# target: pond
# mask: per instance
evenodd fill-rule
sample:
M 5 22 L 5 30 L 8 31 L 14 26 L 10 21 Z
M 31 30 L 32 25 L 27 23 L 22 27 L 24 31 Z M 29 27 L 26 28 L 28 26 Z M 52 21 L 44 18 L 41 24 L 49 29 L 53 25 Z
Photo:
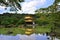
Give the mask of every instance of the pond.
M 1 33 L 0 38 L 0 40 L 51 40 L 51 37 L 50 36 L 46 36 L 46 34 L 42 35 L 44 34 L 37 34 L 25 35 L 18 34 L 14 36 L 10 35 L 2 35 Z M 55 37 L 54 40 L 60 40 L 60 39 L 59 39 Z

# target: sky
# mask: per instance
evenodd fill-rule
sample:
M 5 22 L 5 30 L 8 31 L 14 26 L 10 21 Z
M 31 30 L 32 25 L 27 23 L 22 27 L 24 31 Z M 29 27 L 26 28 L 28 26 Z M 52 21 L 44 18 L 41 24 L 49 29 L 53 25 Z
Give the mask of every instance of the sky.
M 21 13 L 26 13 L 31 14 L 35 14 L 35 11 L 41 8 L 46 8 L 52 5 L 53 5 L 53 4 L 55 0 L 23 0 L 25 1 L 20 3 L 22 8 L 23 9 L 16 12 Z M 8 6 L 6 11 L 5 9 L 6 7 L 3 6 L 2 8 L 0 5 L 0 14 L 4 13 L 5 12 L 10 12 L 9 9 L 10 11 L 10 6 L 9 8 Z

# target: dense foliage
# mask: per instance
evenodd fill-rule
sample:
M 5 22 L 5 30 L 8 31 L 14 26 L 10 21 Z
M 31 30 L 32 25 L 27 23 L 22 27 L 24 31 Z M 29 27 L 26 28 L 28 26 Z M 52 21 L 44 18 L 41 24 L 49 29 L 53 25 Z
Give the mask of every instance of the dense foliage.
M 36 24 L 41 25 L 39 26 L 51 25 L 59 27 L 60 25 L 60 13 L 59 12 L 57 13 L 51 13 L 49 14 L 45 13 L 47 14 L 41 13 L 42 14 L 38 13 L 33 16 L 35 19 L 36 20 L 34 20 Z M 27 15 L 23 14 L 12 14 L 7 13 L 3 14 L 0 14 L 0 25 L 6 25 L 4 26 L 9 25 L 15 25 L 16 26 L 17 25 L 24 24 L 24 17 Z
M 5 25 L 6 26 L 11 25 L 9 26 L 14 25 L 15 25 L 15 26 L 19 24 L 23 24 L 24 23 L 23 16 L 24 15 L 16 14 L 11 14 L 7 13 L 5 14 L 0 14 L 0 25 Z

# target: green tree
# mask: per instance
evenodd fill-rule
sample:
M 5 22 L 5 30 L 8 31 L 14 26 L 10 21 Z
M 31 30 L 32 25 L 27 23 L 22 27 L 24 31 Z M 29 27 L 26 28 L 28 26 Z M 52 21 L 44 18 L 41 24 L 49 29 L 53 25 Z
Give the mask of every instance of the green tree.
M 21 25 L 23 25 L 25 21 L 23 20 L 25 19 L 20 19 L 16 24 L 16 26 Z
M 6 0 L 8 1 L 4 0 L 0 0 L 0 4 L 1 3 L 7 6 L 12 6 L 10 7 L 14 6 L 17 10 L 18 7 L 21 11 L 20 1 L 21 2 L 25 1 L 23 0 Z

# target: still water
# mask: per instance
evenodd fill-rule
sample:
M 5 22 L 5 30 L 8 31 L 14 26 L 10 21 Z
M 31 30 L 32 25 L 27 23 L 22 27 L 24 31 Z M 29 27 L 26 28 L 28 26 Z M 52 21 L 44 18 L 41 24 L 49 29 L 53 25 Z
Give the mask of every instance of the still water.
M 46 33 L 45 35 L 41 34 L 37 34 L 25 35 L 17 34 L 16 36 L 8 35 L 0 35 L 0 40 L 51 40 L 51 37 L 50 36 L 46 36 Z M 60 39 L 54 38 L 54 40 L 60 40 Z

